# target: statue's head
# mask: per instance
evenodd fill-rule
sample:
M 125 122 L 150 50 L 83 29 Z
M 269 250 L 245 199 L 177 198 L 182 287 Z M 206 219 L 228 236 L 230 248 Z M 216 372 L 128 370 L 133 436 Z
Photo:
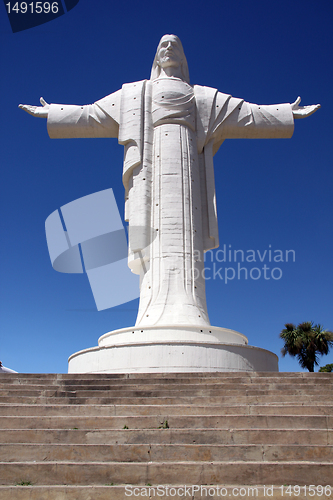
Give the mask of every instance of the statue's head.
M 153 63 L 150 80 L 153 80 L 159 77 L 162 68 L 171 67 L 179 68 L 180 67 L 183 80 L 190 84 L 189 75 L 187 62 L 180 39 L 175 35 L 164 35 L 161 39 L 159 43 Z

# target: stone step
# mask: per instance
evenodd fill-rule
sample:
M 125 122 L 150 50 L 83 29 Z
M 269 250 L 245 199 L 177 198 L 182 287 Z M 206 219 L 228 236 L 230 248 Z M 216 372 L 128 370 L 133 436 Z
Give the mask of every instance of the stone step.
M 332 390 L 333 386 L 333 377 L 321 380 L 287 379 L 278 380 L 274 379 L 246 380 L 235 379 L 221 380 L 222 379 L 200 381 L 188 380 L 164 380 L 138 381 L 129 379 L 125 380 L 107 381 L 96 380 L 86 381 L 54 381 L 51 383 L 44 381 L 24 383 L 20 379 L 19 383 L 0 383 L 0 390 L 4 390 L 8 389 L 15 390 L 59 390 L 63 392 L 77 390 L 94 390 L 98 391 L 107 390 L 127 390 L 131 391 L 138 390 L 149 390 L 156 391 L 165 390 L 169 391 L 180 390 L 197 390 L 223 388 L 226 390 L 269 390 L 273 389 L 278 390 L 286 390 L 297 389 L 304 390 L 323 389 Z
M 1 398 L 8 397 L 40 397 L 77 397 L 81 398 L 90 397 L 148 397 L 182 397 L 239 396 L 268 396 L 279 395 L 282 393 L 286 396 L 297 396 L 299 397 L 315 395 L 317 397 L 333 396 L 333 387 L 323 386 L 325 387 L 309 386 L 300 387 L 294 386 L 289 386 L 289 388 L 278 388 L 272 387 L 264 388 L 252 386 L 228 388 L 221 386 L 193 386 L 170 389 L 162 386 L 155 389 L 151 386 L 138 388 L 132 387 L 116 388 L 102 388 L 97 390 L 93 388 L 87 389 L 75 388 L 72 390 L 63 390 L 59 388 L 37 390 L 21 388 L 17 389 L 9 388 L 0 391 Z
M 289 462 L 255 462 L 249 461 L 237 462 L 196 462 L 186 461 L 165 463 L 161 462 L 137 463 L 109 462 L 81 462 L 77 463 L 51 462 L 37 462 L 0 462 L 0 476 L 2 485 L 14 485 L 21 482 L 29 482 L 35 485 L 58 485 L 62 484 L 71 485 L 117 484 L 144 485 L 148 483 L 156 485 L 177 483 L 181 477 L 183 484 L 204 484 L 208 485 L 230 483 L 241 485 L 246 484 L 277 484 L 312 485 L 318 483 L 318 477 L 321 484 L 326 485 L 330 484 L 333 474 L 333 464 L 324 462 L 293 462 L 292 469 Z
M 322 445 L 333 445 L 333 429 L 327 429 L 249 429 L 144 429 L 128 429 L 124 430 L 112 429 L 73 429 L 26 429 L 22 430 L 4 429 L 0 430 L 0 443 L 39 443 L 44 444 L 48 443 L 79 444 L 167 444 L 204 444 L 208 445 L 215 444 L 268 444 L 289 445 L 293 444 Z
M 298 403 L 303 402 L 303 398 L 306 399 L 306 403 L 310 403 L 311 397 L 316 402 L 321 402 L 321 404 L 332 404 L 333 400 L 333 385 L 332 390 L 324 387 L 320 389 L 312 388 L 300 389 L 296 387 L 292 389 L 263 389 L 253 388 L 241 390 L 221 388 L 205 388 L 193 390 L 190 388 L 182 390 L 148 390 L 107 389 L 99 390 L 89 389 L 83 390 L 79 389 L 70 391 L 50 389 L 40 390 L 11 389 L 0 390 L 0 404 L 7 402 L 7 398 L 11 398 L 10 402 L 14 403 L 14 398 L 17 398 L 17 403 L 22 404 L 22 398 L 40 398 L 53 400 L 54 399 L 79 399 L 83 401 L 88 398 L 93 399 L 99 398 L 104 400 L 113 398 L 133 400 L 139 398 L 150 398 L 154 401 L 154 398 L 178 398 L 190 400 L 189 398 L 229 398 L 237 398 L 237 400 L 253 397 L 261 398 L 264 403 L 267 397 L 270 403 L 274 402 L 272 398 L 276 397 L 276 402 L 280 401 L 282 395 L 288 400 Z M 32 399 L 28 399 L 29 403 Z
M 84 397 L 88 395 L 94 397 L 98 396 L 100 397 L 112 395 L 150 394 L 155 395 L 173 395 L 177 394 L 182 395 L 189 393 L 189 395 L 203 395 L 236 394 L 240 395 L 249 394 L 278 394 L 282 391 L 286 394 L 314 394 L 318 393 L 322 395 L 326 392 L 333 394 L 333 385 L 324 384 L 320 387 L 315 384 L 282 384 L 261 384 L 260 386 L 252 384 L 242 384 L 236 387 L 232 384 L 212 384 L 180 385 L 165 386 L 158 384 L 154 384 L 143 386 L 131 385 L 127 384 L 122 387 L 114 385 L 93 385 L 89 386 L 79 385 L 61 386 L 53 385 L 9 385 L 0 387 L 0 396 L 6 396 L 10 395 L 17 396 L 53 396 L 70 395 L 75 392 L 77 396 Z
M 132 379 L 136 380 L 167 379 L 198 379 L 203 380 L 213 378 L 229 379 L 232 378 L 256 379 L 265 378 L 310 378 L 327 377 L 327 373 L 321 373 L 282 372 L 220 372 L 188 372 L 160 373 L 156 372 L 150 373 L 105 373 L 57 373 L 0 373 L 4 380 L 7 378 L 17 379 L 44 380 L 55 380 L 59 381 L 66 380 L 94 380 L 98 379 L 105 380 L 118 380 Z
M 216 404 L 207 406 L 187 405 L 99 405 L 42 405 L 38 404 L 32 405 L 28 405 L 0 404 L 0 416 L 60 416 L 64 415 L 69 416 L 131 416 L 154 415 L 163 416 L 171 413 L 175 415 L 285 415 L 333 415 L 333 404 L 328 404 L 308 405 L 301 403 L 271 404 L 262 405 L 258 404 L 230 405 Z
M 67 375 L 49 376 L 42 374 L 29 377 L 25 374 L 9 374 L 17 376 L 9 377 L 5 374 L 1 374 L 1 378 L 0 385 L 68 385 L 91 385 L 123 385 L 127 383 L 139 385 L 144 384 L 167 384 L 171 383 L 176 384 L 187 384 L 191 383 L 196 384 L 225 383 L 266 383 L 270 381 L 278 383 L 288 383 L 291 378 L 281 378 L 275 376 L 262 379 L 254 378 L 241 374 L 231 377 L 222 377 L 215 373 L 209 377 L 202 377 L 197 375 L 188 377 L 183 374 L 179 377 L 171 375 L 166 377 L 151 373 L 152 377 L 141 374 L 140 378 L 132 376 L 120 376 L 116 378 L 111 375 L 109 376 L 101 374 L 95 375 L 90 374 L 74 375 Z M 292 378 L 297 383 L 301 383 L 305 380 L 301 378 Z M 311 383 L 316 382 L 313 379 Z
M 130 485 L 102 486 L 97 485 L 91 486 L 61 486 L 57 485 L 51 486 L 0 486 L 0 500 L 119 500 L 126 500 L 130 498 L 171 498 L 175 500 L 221 500 L 221 498 L 241 498 L 245 500 L 251 500 L 255 498 L 259 500 L 284 500 L 297 497 L 303 500 L 333 500 L 333 488 L 318 486 L 313 487 L 309 486 L 303 487 L 284 485 L 276 486 L 268 485 L 264 486 L 234 485 L 186 485 L 186 491 L 183 483 L 174 483 L 170 485 L 151 486 L 148 484 L 138 487 Z
M 256 428 L 281 429 L 333 429 L 333 416 L 322 415 L 286 415 L 282 416 L 270 415 L 236 415 L 212 416 L 206 415 L 186 416 L 176 416 L 172 413 L 162 416 L 120 416 L 41 416 L 3 416 L 0 420 L 0 429 L 84 429 L 88 431 L 95 429 L 123 429 L 125 425 L 130 429 L 158 429 L 166 420 L 170 429 L 193 429 L 197 428 L 206 429 L 252 429 Z
M 177 379 L 182 378 L 187 380 L 192 379 L 198 379 L 203 380 L 211 378 L 218 378 L 225 379 L 229 378 L 266 379 L 272 378 L 283 379 L 293 378 L 291 379 L 321 379 L 333 377 L 330 373 L 308 372 L 228 372 L 192 372 L 184 374 L 183 372 L 167 373 L 108 373 L 94 374 L 85 373 L 81 374 L 53 373 L 1 373 L 2 380 L 9 379 L 29 379 L 33 380 L 37 379 L 46 380 L 91 380 L 98 379 L 102 380 L 119 379 L 140 379 L 144 380 L 161 379 Z
M 209 377 L 163 378 L 145 378 L 137 379 L 133 378 L 113 379 L 106 379 L 97 377 L 88 379 L 83 378 L 73 379 L 25 378 L 25 375 L 13 377 L 4 376 L 9 374 L 1 374 L 0 379 L 0 388 L 3 390 L 7 388 L 43 389 L 59 387 L 66 389 L 67 388 L 94 388 L 98 389 L 104 387 L 111 388 L 139 387 L 180 389 L 183 387 L 224 386 L 227 388 L 240 388 L 244 386 L 268 388 L 267 387 L 274 387 L 287 388 L 291 386 L 304 387 L 324 386 L 333 387 L 333 376 L 323 377 L 330 374 L 315 374 L 321 377 L 313 378 L 282 377 L 273 376 L 264 378 L 234 377 L 225 378 L 219 377 Z
M 135 397 L 110 396 L 104 397 L 77 397 L 74 392 L 71 397 L 63 395 L 63 396 L 46 397 L 40 396 L 0 396 L 0 404 L 50 404 L 93 405 L 144 405 L 148 404 L 163 405 L 191 404 L 193 405 L 204 406 L 220 404 L 274 404 L 283 403 L 290 404 L 297 403 L 301 400 L 304 405 L 317 403 L 321 404 L 326 400 L 328 404 L 332 404 L 332 399 L 326 397 L 327 393 L 323 396 L 322 394 L 304 395 L 292 394 L 286 395 L 280 392 L 279 394 L 256 395 L 243 395 L 201 396 L 170 396 L 156 397 L 152 396 L 148 397 L 143 396 Z
M 273 461 L 304 461 L 333 463 L 333 446 L 313 445 L 272 445 L 250 444 L 246 445 L 190 444 L 186 445 L 162 444 L 142 444 L 122 445 L 118 444 L 108 445 L 78 444 L 74 445 L 56 444 L 17 444 L 10 443 L 1 445 L 1 461 L 6 462 L 44 462 L 48 461 L 83 462 L 138 462 L 201 461 L 213 462 L 244 461 L 268 462 Z

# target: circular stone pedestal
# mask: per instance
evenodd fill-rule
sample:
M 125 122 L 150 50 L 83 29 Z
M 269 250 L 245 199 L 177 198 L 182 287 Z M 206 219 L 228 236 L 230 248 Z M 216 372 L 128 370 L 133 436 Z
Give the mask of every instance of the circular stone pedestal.
M 272 352 L 256 347 L 248 346 L 247 337 L 235 331 L 217 327 L 177 326 L 172 325 L 160 327 L 128 328 L 113 331 L 101 336 L 98 342 L 99 346 L 80 351 L 70 356 L 68 373 L 163 373 L 190 372 L 267 371 L 278 372 L 278 357 Z

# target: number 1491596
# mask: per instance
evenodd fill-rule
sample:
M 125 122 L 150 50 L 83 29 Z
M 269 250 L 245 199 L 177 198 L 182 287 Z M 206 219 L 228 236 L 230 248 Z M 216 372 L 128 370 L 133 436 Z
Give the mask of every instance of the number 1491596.
M 24 2 L 17 2 L 12 6 L 10 1 L 6 5 L 8 13 L 9 14 L 13 12 L 24 14 L 29 13 L 33 14 L 34 13 L 38 14 L 43 13 L 47 14 L 51 12 L 54 14 L 58 13 L 59 9 L 58 2 L 42 2 L 31 2 L 30 3 Z
M 287 497 L 305 495 L 312 497 L 316 496 L 316 498 L 323 496 L 330 497 L 332 492 L 332 487 L 328 485 L 324 486 L 318 485 L 310 485 L 300 486 L 296 485 L 290 486 L 285 485 L 278 488 L 281 490 L 281 496 L 285 496 Z

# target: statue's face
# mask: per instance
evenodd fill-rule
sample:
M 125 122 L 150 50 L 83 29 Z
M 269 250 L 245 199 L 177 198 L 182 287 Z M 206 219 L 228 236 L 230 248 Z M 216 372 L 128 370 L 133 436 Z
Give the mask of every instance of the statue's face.
M 159 46 L 158 55 L 158 65 L 163 68 L 170 67 L 180 67 L 182 60 L 182 52 L 181 48 L 178 43 L 177 39 L 173 36 L 166 36 L 163 37 Z

